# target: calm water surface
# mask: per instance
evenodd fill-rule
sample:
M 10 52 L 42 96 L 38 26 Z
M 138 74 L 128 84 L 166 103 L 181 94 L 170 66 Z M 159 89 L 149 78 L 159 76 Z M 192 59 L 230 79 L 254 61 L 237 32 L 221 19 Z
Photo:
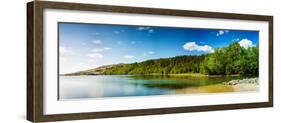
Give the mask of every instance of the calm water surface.
M 192 89 L 197 88 L 203 86 L 214 85 L 231 80 L 236 79 L 240 79 L 240 77 L 184 77 L 180 76 L 146 75 L 92 75 L 88 76 L 60 76 L 59 93 L 60 99 L 76 99 L 89 98 L 112 97 L 140 96 L 159 95 L 176 94 L 180 94 L 189 93 L 186 91 L 178 91 L 185 89 Z

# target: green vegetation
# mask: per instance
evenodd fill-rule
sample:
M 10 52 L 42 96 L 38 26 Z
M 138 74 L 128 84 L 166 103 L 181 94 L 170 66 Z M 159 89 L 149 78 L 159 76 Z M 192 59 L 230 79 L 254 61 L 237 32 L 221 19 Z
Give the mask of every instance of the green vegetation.
M 250 47 L 246 49 L 242 47 L 236 41 L 227 47 L 222 48 L 218 48 L 212 53 L 201 55 L 188 56 L 184 55 L 185 56 L 179 56 L 168 58 L 155 59 L 137 63 L 127 64 L 122 64 L 116 65 L 106 69 L 102 74 L 150 74 L 177 75 L 181 76 L 186 75 L 195 75 L 202 76 L 202 74 L 209 75 L 231 75 L 236 74 L 244 76 L 258 76 L 258 47 Z
M 105 74 L 169 74 L 188 73 L 199 73 L 200 71 L 200 66 L 201 62 L 205 59 L 205 55 L 200 55 L 202 56 L 179 56 L 171 58 L 166 58 L 151 60 L 146 61 L 138 63 L 127 64 L 123 64 L 115 66 L 110 68 L 105 71 Z
M 259 62 L 258 55 L 258 46 L 256 47 L 251 47 L 247 48 L 247 49 L 242 47 L 236 42 L 234 43 L 233 43 L 227 47 L 215 49 L 215 52 L 208 55 L 205 59 L 201 64 L 200 72 L 204 74 L 213 75 L 226 75 L 237 74 L 245 76 L 258 76 L 258 67 L 259 65 L 258 60 Z
M 206 75 L 201 73 L 179 73 L 177 74 L 169 74 L 169 76 L 182 77 L 206 77 Z

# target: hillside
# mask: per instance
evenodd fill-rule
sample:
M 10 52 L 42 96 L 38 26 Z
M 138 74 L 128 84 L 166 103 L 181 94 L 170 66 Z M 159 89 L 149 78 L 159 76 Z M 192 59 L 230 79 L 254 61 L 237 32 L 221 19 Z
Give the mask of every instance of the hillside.
M 63 75 L 99 75 L 104 74 L 105 71 L 110 68 L 116 66 L 121 65 L 123 64 L 116 64 L 112 65 L 106 65 L 91 69 L 87 70 L 80 71 L 72 73 L 66 74 Z
M 103 73 L 105 74 L 168 74 L 187 73 L 199 73 L 200 71 L 200 65 L 204 59 L 205 57 L 205 55 L 200 55 L 202 56 L 178 56 L 169 58 L 165 58 L 149 60 L 137 63 L 127 64 L 120 65 L 109 68 Z
M 165 58 L 149 60 L 141 62 L 128 64 L 123 64 L 107 65 L 88 70 L 80 71 L 74 73 L 66 74 L 67 75 L 91 75 L 112 74 L 169 74 L 184 73 L 193 72 L 191 73 L 196 73 L 200 72 L 200 71 L 199 67 L 201 62 L 205 59 L 205 55 L 200 55 L 202 56 L 178 56 L 169 58 Z
M 141 62 L 132 63 L 128 64 L 124 64 L 108 65 L 84 71 L 75 72 L 67 75 L 113 75 L 140 74 L 171 74 L 194 73 L 201 73 L 207 75 L 231 75 L 235 74 L 244 75 L 258 76 L 259 71 L 258 70 L 258 47 L 242 48 L 236 41 L 234 43 L 226 47 L 221 48 L 217 48 L 214 52 L 202 55 L 196 55 L 190 56 L 186 55 L 167 58 L 154 59 Z

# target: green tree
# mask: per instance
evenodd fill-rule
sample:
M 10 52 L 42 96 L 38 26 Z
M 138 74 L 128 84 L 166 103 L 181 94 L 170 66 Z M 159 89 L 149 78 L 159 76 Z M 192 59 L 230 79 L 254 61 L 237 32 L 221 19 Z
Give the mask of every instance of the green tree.
M 259 64 L 258 51 L 259 51 L 258 46 L 248 47 L 250 48 L 244 48 L 240 46 L 238 42 L 235 42 L 226 47 L 220 48 L 215 49 L 213 53 L 203 55 L 187 56 L 187 55 L 168 58 L 154 59 L 141 62 L 137 63 L 127 64 L 122 64 L 109 68 L 105 70 L 104 74 L 168 74 L 189 73 L 201 73 L 209 75 L 229 75 L 234 74 L 247 75 L 258 76 L 258 68 Z

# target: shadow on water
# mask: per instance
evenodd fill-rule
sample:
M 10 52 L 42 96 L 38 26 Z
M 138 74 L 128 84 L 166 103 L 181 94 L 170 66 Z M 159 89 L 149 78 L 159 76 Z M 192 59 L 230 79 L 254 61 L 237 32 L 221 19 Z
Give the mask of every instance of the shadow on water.
M 243 77 L 235 76 L 219 76 L 215 77 L 201 76 L 179 76 L 161 75 L 134 75 L 130 76 L 122 76 L 131 80 L 131 84 L 142 85 L 151 88 L 161 88 L 174 89 L 178 89 L 190 87 L 203 86 L 209 85 L 223 83 L 221 82 L 226 82 L 232 80 L 240 79 Z
M 59 87 L 60 87 L 59 91 L 60 99 L 73 99 L 90 98 L 113 97 L 141 96 L 158 95 L 176 94 L 195 93 L 203 93 L 225 91 L 233 91 L 230 87 L 226 88 L 226 86 L 216 86 L 218 85 L 223 85 L 218 83 L 225 82 L 236 79 L 241 79 L 241 77 L 223 76 L 214 77 L 204 76 L 180 76 L 158 75 L 91 75 L 87 76 L 60 76 L 60 82 Z

